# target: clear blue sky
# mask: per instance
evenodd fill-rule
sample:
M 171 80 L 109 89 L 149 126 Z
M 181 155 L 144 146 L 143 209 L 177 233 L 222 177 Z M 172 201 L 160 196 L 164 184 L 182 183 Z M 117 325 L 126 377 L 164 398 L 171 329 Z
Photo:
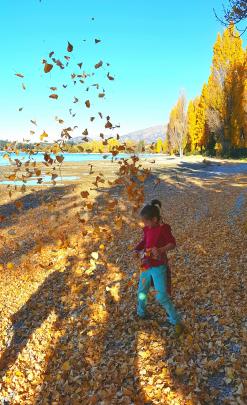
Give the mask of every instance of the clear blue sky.
M 72 56 L 73 62 L 83 60 L 86 66 L 92 66 L 101 59 L 112 63 L 108 70 L 116 76 L 116 81 L 103 80 L 103 84 L 106 88 L 106 100 L 102 101 L 97 97 L 92 109 L 111 115 L 113 122 L 121 124 L 121 133 L 135 130 L 167 122 L 170 110 L 176 100 L 181 89 L 185 90 L 188 98 L 196 97 L 209 74 L 212 55 L 212 47 L 218 31 L 222 31 L 221 25 L 217 22 L 213 13 L 213 6 L 220 11 L 222 0 L 179 0 L 175 1 L 155 0 L 151 1 L 135 0 L 93 0 L 89 1 L 79 0 L 1 0 L 0 26 L 1 34 L 1 67 L 0 84 L 1 88 L 0 107 L 1 114 L 0 139 L 18 139 L 27 138 L 31 128 L 30 119 L 36 119 L 38 123 L 37 134 L 44 129 L 54 138 L 57 134 L 57 126 L 54 120 L 55 114 L 67 120 L 67 125 L 78 124 L 83 128 L 90 127 L 92 132 L 100 130 L 101 123 L 96 121 L 94 128 L 88 125 L 84 102 L 87 97 L 79 87 L 75 92 L 74 87 L 58 91 L 59 99 L 55 101 L 48 98 L 50 86 L 66 81 L 66 74 L 57 69 L 46 75 L 43 73 L 41 61 L 52 49 L 62 55 L 66 54 L 67 39 L 74 44 L 75 50 Z M 22 80 L 14 76 L 17 71 L 25 74 L 24 82 L 27 88 L 25 92 L 21 88 Z M 78 111 L 75 120 L 71 121 L 68 112 L 69 105 Z M 79 105 L 71 103 L 74 94 L 80 99 Z M 98 36 L 103 42 L 95 46 L 92 40 Z M 107 67 L 99 73 L 105 76 L 108 71 Z M 18 112 L 18 107 L 24 107 L 23 112 Z

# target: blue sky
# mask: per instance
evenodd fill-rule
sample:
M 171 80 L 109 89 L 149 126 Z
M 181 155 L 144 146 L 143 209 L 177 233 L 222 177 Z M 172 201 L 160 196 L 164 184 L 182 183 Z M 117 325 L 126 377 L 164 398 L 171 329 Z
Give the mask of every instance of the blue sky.
M 155 0 L 151 1 L 135 0 L 116 1 L 112 0 L 41 0 L 11 0 L 2 0 L 0 17 L 1 43 L 1 68 L 0 83 L 1 89 L 0 106 L 1 116 L 0 139 L 18 139 L 29 138 L 29 130 L 34 128 L 29 119 L 37 119 L 37 135 L 46 130 L 52 140 L 57 137 L 59 127 L 54 120 L 55 114 L 65 120 L 68 126 L 79 125 L 80 130 L 88 128 L 92 134 L 102 130 L 102 123 L 100 119 L 89 125 L 88 117 L 99 111 L 111 116 L 112 123 L 121 123 L 120 134 L 154 125 L 166 123 L 171 109 L 176 100 L 181 89 L 184 89 L 189 99 L 200 93 L 202 85 L 209 75 L 213 45 L 218 31 L 222 31 L 221 25 L 217 22 L 213 13 L 213 7 L 221 11 L 221 0 L 179 0 L 175 1 Z M 61 71 L 58 67 L 45 76 L 41 61 L 53 50 L 60 55 L 65 55 L 68 40 L 75 46 L 71 58 L 74 65 L 82 60 L 86 68 L 91 69 L 101 59 L 105 62 L 110 62 L 110 67 L 104 65 L 99 73 L 100 81 L 106 90 L 106 96 L 104 101 L 98 98 L 94 88 L 87 94 L 77 86 L 69 85 L 67 89 L 60 89 L 63 82 L 68 82 L 68 71 Z M 59 85 L 59 100 L 49 100 L 49 86 Z M 92 108 L 88 112 L 83 103 L 88 97 L 92 103 Z M 72 121 L 68 111 L 71 106 L 78 113 Z M 109 81 L 106 77 L 108 71 L 116 77 L 116 81 Z M 26 75 L 23 80 L 14 76 L 18 71 Z M 78 104 L 72 104 L 74 94 L 80 100 Z M 97 45 L 93 44 L 94 38 L 99 38 L 103 41 Z M 25 92 L 21 87 L 22 81 L 26 86 Z M 19 107 L 23 107 L 23 111 L 17 112 Z

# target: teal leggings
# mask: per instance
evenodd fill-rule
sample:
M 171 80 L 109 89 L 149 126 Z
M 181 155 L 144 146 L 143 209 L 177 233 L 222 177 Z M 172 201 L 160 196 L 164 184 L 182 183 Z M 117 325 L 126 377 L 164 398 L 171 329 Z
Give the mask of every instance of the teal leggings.
M 177 312 L 167 292 L 167 279 L 166 275 L 167 267 L 164 265 L 157 267 L 152 267 L 145 271 L 141 273 L 139 281 L 138 293 L 138 297 L 137 314 L 141 317 L 145 316 L 145 310 L 147 302 L 147 296 L 150 288 L 151 282 L 151 278 L 153 279 L 154 287 L 156 294 L 156 299 L 165 310 L 168 316 L 168 319 L 171 324 L 175 325 L 180 322 L 180 317 Z

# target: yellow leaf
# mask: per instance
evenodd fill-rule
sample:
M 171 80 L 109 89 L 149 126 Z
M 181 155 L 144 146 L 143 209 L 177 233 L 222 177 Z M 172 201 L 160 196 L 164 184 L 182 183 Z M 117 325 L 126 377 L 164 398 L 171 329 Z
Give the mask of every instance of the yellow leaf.
M 98 260 L 99 256 L 98 252 L 92 252 L 91 255 L 93 259 Z
M 69 361 L 65 361 L 62 366 L 62 370 L 66 371 L 70 370 L 70 365 Z
M 181 376 L 184 374 L 184 369 L 181 367 L 177 367 L 175 371 L 175 374 L 180 377 Z
M 14 268 L 14 264 L 10 262 L 8 262 L 7 265 L 7 269 L 9 269 L 9 270 Z
M 103 244 L 102 243 L 99 247 L 100 250 L 104 250 L 105 249 L 105 245 Z
M 43 139 L 48 137 L 48 134 L 44 131 L 40 136 L 40 140 L 42 141 Z

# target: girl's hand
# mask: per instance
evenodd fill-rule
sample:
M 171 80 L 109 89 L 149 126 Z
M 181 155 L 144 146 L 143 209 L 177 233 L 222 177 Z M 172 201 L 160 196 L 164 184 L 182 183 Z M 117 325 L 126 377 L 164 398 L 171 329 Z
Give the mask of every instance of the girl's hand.
M 131 252 L 134 256 L 135 257 L 139 257 L 140 252 L 136 250 L 132 250 L 132 252 Z
M 158 248 L 157 247 L 153 247 L 155 248 L 152 248 L 151 253 L 152 251 L 152 255 L 155 259 L 159 259 L 160 255 L 160 252 Z

